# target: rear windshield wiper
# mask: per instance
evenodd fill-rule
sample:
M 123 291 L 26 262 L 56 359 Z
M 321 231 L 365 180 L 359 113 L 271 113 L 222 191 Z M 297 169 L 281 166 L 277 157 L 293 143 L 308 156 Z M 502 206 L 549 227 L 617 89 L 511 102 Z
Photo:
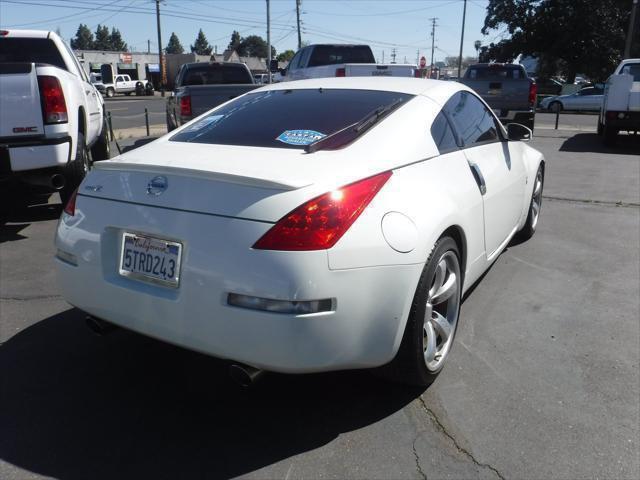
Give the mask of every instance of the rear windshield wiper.
M 320 150 L 335 150 L 343 147 L 356 139 L 403 103 L 404 99 L 400 98 L 389 104 L 378 108 L 366 115 L 363 119 L 310 144 L 305 147 L 305 153 L 313 153 Z

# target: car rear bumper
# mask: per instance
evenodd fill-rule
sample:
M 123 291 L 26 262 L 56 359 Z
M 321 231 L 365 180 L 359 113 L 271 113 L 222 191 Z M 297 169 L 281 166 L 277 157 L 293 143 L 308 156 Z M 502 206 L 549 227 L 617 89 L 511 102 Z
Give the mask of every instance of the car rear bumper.
M 608 111 L 606 114 L 606 124 L 612 128 L 620 130 L 640 130 L 640 111 L 632 111 L 616 112 Z
M 6 177 L 16 175 L 25 175 L 37 170 L 64 167 L 70 161 L 71 147 L 71 137 L 65 136 L 52 139 L 35 138 L 18 140 L 14 139 L 2 141 L 0 138 L 0 176 Z
M 63 216 L 58 227 L 55 246 L 63 253 L 55 262 L 63 295 L 73 305 L 96 317 L 143 334 L 207 354 L 248 364 L 265 370 L 298 373 L 380 366 L 390 361 L 397 351 L 422 265 L 418 264 L 338 270 L 330 270 L 326 251 L 304 252 L 255 251 L 250 246 L 272 225 L 260 222 L 173 211 L 94 199 L 79 196 L 75 218 Z M 183 251 L 180 284 L 178 288 L 162 287 L 122 276 L 118 272 L 122 233 L 131 230 L 183 243 Z M 296 301 L 332 299 L 332 311 L 303 315 L 275 313 L 232 306 L 226 302 L 229 293 L 281 300 Z M 97 217 L 85 213 L 97 206 L 97 202 L 110 203 Z M 68 262 L 68 254 L 74 255 L 76 265 Z

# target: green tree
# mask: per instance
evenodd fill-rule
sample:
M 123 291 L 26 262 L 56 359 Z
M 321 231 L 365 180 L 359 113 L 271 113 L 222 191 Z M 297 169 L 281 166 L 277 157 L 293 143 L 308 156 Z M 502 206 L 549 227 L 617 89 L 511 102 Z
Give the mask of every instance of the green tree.
M 213 48 L 208 42 L 205 35 L 201 29 L 200 29 L 196 38 L 194 45 L 190 45 L 191 52 L 200 55 L 210 55 L 213 49 Z
M 93 35 L 88 26 L 84 24 L 80 24 L 76 33 L 75 37 L 71 41 L 71 48 L 77 50 L 90 50 L 94 49 L 94 39 Z
M 123 52 L 129 51 L 127 45 L 123 40 L 120 31 L 114 27 L 112 27 L 111 33 L 109 37 L 110 50 L 114 51 Z
M 242 41 L 242 39 L 239 32 L 234 30 L 231 37 L 231 40 L 227 48 L 229 50 L 235 51 L 237 52 L 239 48 Z
M 176 34 L 172 31 L 169 41 L 165 50 L 167 54 L 180 54 L 184 53 L 184 49 L 179 40 Z
M 278 55 L 277 58 L 278 62 L 287 62 L 291 60 L 295 54 L 296 53 L 292 50 L 286 50 Z
M 267 42 L 262 37 L 255 35 L 250 35 L 249 37 L 243 38 L 237 50 L 238 54 L 241 56 L 255 57 L 262 58 L 267 58 L 268 54 Z M 272 57 L 275 58 L 276 52 L 274 46 L 271 47 L 272 53 Z
M 95 36 L 95 41 L 92 49 L 98 50 L 111 51 L 110 33 L 107 26 L 103 26 L 99 24 L 96 29 Z
M 568 82 L 573 82 L 577 73 L 583 73 L 597 81 L 605 80 L 622 58 L 625 38 L 630 16 L 631 2 L 627 0 L 600 0 L 596 2 L 589 0 L 489 0 L 482 34 L 497 33 L 509 36 L 498 42 L 481 47 L 480 56 L 483 61 L 511 61 L 521 54 L 535 56 L 539 62 L 539 74 L 546 75 L 560 73 L 566 76 Z M 631 56 L 640 54 L 637 50 Z

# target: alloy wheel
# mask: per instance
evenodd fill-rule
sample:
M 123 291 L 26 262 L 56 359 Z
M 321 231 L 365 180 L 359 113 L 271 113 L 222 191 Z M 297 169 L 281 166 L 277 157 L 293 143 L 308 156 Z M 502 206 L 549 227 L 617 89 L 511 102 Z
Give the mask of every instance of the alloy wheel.
M 531 205 L 531 227 L 535 230 L 539 218 L 541 207 L 542 200 L 543 182 L 543 174 L 542 169 L 539 169 L 536 176 Z
M 432 372 L 438 371 L 442 366 L 449 351 L 452 343 L 457 323 L 460 304 L 460 294 L 461 282 L 459 261 L 454 251 L 446 251 L 438 261 L 427 297 L 423 326 L 423 349 L 424 359 L 427 369 Z

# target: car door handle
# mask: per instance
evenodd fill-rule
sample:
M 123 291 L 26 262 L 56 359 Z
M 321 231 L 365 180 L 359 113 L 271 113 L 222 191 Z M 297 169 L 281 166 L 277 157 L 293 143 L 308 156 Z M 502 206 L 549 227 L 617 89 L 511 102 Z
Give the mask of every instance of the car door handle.
M 470 163 L 469 165 L 475 180 L 480 190 L 481 195 L 485 195 L 486 193 L 486 184 L 483 176 L 478 166 L 478 165 Z

